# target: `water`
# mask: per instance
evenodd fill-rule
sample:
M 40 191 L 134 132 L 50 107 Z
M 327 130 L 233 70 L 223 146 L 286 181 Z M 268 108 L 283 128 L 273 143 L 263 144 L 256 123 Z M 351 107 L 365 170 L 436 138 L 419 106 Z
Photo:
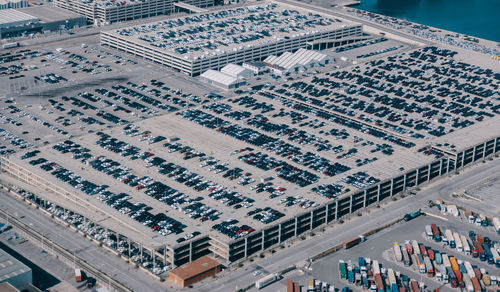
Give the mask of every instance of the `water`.
M 361 4 L 353 7 L 363 10 L 407 20 L 418 23 L 482 38 L 498 42 L 500 42 L 500 0 L 361 0 Z

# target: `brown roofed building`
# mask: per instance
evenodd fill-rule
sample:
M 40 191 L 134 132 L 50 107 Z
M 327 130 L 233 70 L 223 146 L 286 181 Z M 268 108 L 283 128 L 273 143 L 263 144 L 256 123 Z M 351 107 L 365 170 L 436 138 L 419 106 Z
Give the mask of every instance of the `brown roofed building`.
M 205 256 L 193 261 L 185 264 L 169 272 L 169 280 L 179 287 L 183 288 L 190 285 L 202 280 L 203 279 L 208 277 L 213 276 L 218 273 L 222 270 L 222 265 L 215 260 L 207 256 Z

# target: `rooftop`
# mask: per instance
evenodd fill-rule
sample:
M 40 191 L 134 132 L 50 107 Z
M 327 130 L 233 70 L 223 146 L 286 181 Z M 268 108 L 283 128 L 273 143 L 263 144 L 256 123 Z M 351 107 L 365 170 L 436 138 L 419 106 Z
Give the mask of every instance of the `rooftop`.
M 185 280 L 192 278 L 198 275 L 214 268 L 221 265 L 220 263 L 213 259 L 207 256 L 205 256 L 193 261 L 185 264 L 177 268 L 170 271 L 169 273 L 175 274 L 178 277 Z
M 195 60 L 246 49 L 255 46 L 259 46 L 285 39 L 292 39 L 301 36 L 339 29 L 350 23 L 314 12 L 299 8 L 271 2 L 267 2 L 259 5 L 234 8 L 193 15 L 185 16 L 173 19 L 104 32 L 120 38 L 126 38 L 142 45 L 154 47 L 187 60 Z
M 0 10 L 0 26 L 8 24 L 16 23 L 20 22 L 24 23 L 29 22 L 37 22 L 40 20 L 36 17 L 31 15 L 15 9 L 6 9 L 4 10 Z
M 30 15 L 39 19 L 40 21 L 45 23 L 50 22 L 60 21 L 68 19 L 76 18 L 80 18 L 85 17 L 77 13 L 72 12 L 61 8 L 50 5 L 41 5 L 43 6 L 29 7 L 17 9 L 17 11 Z
M 6 252 L 0 248 L 0 282 L 4 281 L 10 278 L 20 274 L 26 273 L 31 271 L 31 269 L 10 255 Z

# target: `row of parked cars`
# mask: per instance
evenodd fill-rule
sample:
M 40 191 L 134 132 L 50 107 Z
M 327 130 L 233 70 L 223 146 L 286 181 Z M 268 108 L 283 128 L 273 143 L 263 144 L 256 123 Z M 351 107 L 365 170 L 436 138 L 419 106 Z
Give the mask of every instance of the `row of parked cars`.
M 138 264 L 156 274 L 159 275 L 171 269 L 171 266 L 167 265 L 157 258 L 155 265 L 153 265 L 152 256 L 148 250 L 144 250 L 141 257 L 141 252 L 139 246 L 133 242 L 129 242 L 124 238 L 117 237 L 116 233 L 82 216 L 82 215 L 66 209 L 52 202 L 39 197 L 32 193 L 19 188 L 14 190 L 29 201 L 52 214 L 56 217 L 73 226 L 95 240 L 100 242 L 104 245 L 118 252 L 125 257 L 130 259 L 133 263 Z

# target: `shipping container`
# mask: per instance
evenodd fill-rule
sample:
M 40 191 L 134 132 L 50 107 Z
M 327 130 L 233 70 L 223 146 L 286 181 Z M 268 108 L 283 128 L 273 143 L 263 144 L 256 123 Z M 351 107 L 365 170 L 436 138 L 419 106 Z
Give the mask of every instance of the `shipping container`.
M 400 262 L 401 261 L 403 260 L 401 249 L 398 243 L 396 241 L 393 245 L 393 249 L 396 261 Z
M 447 254 L 442 254 L 443 265 L 446 267 L 450 267 L 451 269 L 451 264 L 449 260 L 449 258 Z
M 361 237 L 357 236 L 359 237 L 354 238 L 343 243 L 343 247 L 344 249 L 348 249 L 360 243 L 361 241 Z
M 431 228 L 433 235 L 433 237 L 436 242 L 440 242 L 441 240 L 441 233 L 439 229 L 436 224 L 431 224 Z
M 500 255 L 496 248 L 491 248 L 491 252 L 496 266 L 498 268 L 500 268 Z
M 465 260 L 464 265 L 467 271 L 467 273 L 469 276 L 470 277 L 474 277 L 476 276 L 473 268 L 470 262 L 466 261 Z
M 258 289 L 260 289 L 278 280 L 278 274 L 274 273 L 272 274 L 270 274 L 256 281 L 255 286 Z
M 490 286 L 491 284 L 490 276 L 488 274 L 484 274 L 482 277 L 482 279 L 481 279 L 484 285 L 486 286 Z
M 407 250 L 408 249 L 403 249 L 403 253 L 402 251 L 403 257 L 403 264 L 406 266 L 410 266 L 411 264 L 411 258 Z
M 375 283 L 378 291 L 381 292 L 385 292 L 385 286 L 380 274 L 376 274 L 375 277 Z
M 467 290 L 467 292 L 474 292 L 474 288 L 472 283 L 471 278 L 468 274 L 464 274 L 463 277 L 465 285 L 465 287 Z
M 435 254 L 433 249 L 429 248 L 428 250 L 427 248 L 427 254 L 429 258 L 429 259 L 434 261 L 435 259 Z
M 458 209 L 456 205 L 449 205 L 447 206 L 448 212 L 449 213 L 455 217 L 458 217 L 460 214 Z
M 472 277 L 471 280 L 474 288 L 474 292 L 480 292 L 482 291 L 481 286 L 478 279 L 476 277 Z
M 344 261 L 340 260 L 339 263 L 339 274 L 341 279 L 347 279 L 347 265 Z
M 413 240 L 412 243 L 412 248 L 415 255 L 417 254 L 421 254 L 418 242 L 415 240 Z
M 410 283 L 410 287 L 412 292 L 420 292 L 420 289 L 418 283 L 414 280 L 413 279 Z
M 460 234 L 460 239 L 463 246 L 463 250 L 466 255 L 471 255 L 471 251 L 469 243 L 466 237 L 467 236 L 461 235 Z
M 427 276 L 430 277 L 434 277 L 435 273 L 434 267 L 430 259 L 431 258 L 425 257 L 424 260 L 425 268 L 427 271 Z
M 19 46 L 19 43 L 15 42 L 11 42 L 13 43 L 7 43 L 3 44 L 3 49 L 5 49 L 14 48 Z
M 461 252 L 463 251 L 463 246 L 461 241 L 460 236 L 457 232 L 454 232 L 453 234 L 454 242 L 455 240 L 456 249 Z
M 76 282 L 82 282 L 83 280 L 82 276 L 82 272 L 81 269 L 75 269 L 75 278 Z
M 409 242 L 407 242 L 405 243 L 406 249 L 409 255 L 412 255 L 413 253 L 413 248 L 411 243 Z
M 427 256 L 427 250 L 425 246 L 426 245 L 420 244 L 419 245 L 420 254 L 424 257 Z
M 379 264 L 377 260 L 374 260 L 372 266 L 373 273 L 376 277 L 377 274 L 380 275 L 380 268 Z
M 421 254 L 417 254 L 416 257 L 416 262 L 419 272 L 423 274 L 426 273 L 426 270 L 423 258 Z
M 425 225 L 425 232 L 428 240 L 429 239 L 433 239 L 433 234 L 432 229 L 430 225 Z
M 498 217 L 494 217 L 492 220 L 492 223 L 494 228 L 498 234 L 499 236 L 500 234 L 500 219 Z
M 445 235 L 447 243 L 449 244 L 451 248 L 455 248 L 456 246 L 455 247 L 455 242 L 453 236 L 453 232 L 452 234 L 451 230 L 447 229 L 445 231 Z
M 287 292 L 294 292 L 294 284 L 292 280 L 290 279 L 288 280 L 287 281 Z
M 442 264 L 442 256 L 440 252 L 436 250 L 434 253 L 435 253 L 435 260 L 437 264 Z

